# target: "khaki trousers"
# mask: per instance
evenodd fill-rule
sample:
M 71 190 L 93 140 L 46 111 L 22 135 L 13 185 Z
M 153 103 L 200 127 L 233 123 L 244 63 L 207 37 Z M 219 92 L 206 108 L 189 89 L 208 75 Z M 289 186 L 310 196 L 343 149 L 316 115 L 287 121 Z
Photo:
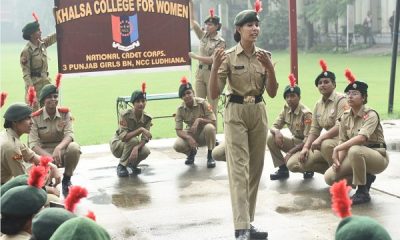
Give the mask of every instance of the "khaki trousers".
M 299 159 L 300 153 L 301 152 L 298 152 L 291 156 L 288 161 L 287 164 L 288 169 L 292 172 L 298 172 L 303 173 L 307 171 L 308 172 L 317 172 L 322 174 L 326 173 L 325 172 L 329 167 L 328 163 L 327 162 L 322 156 L 321 152 L 317 150 L 313 151 L 309 150 L 307 160 L 303 163 L 301 163 Z
M 283 136 L 283 146 L 281 147 L 276 144 L 274 138 L 275 138 L 273 134 L 269 132 L 268 131 L 267 144 L 267 145 L 271 155 L 273 161 L 274 167 L 278 167 L 285 164 L 284 157 L 282 153 L 282 151 L 286 153 L 298 144 L 302 143 L 302 140 L 293 137 L 289 137 Z
M 333 153 L 333 149 L 337 146 L 339 145 L 339 138 L 335 138 L 331 139 L 327 139 L 322 142 L 321 147 L 321 151 L 322 157 L 326 160 L 330 167 L 333 163 L 332 157 Z
M 226 153 L 225 146 L 225 142 L 223 141 L 217 146 L 213 149 L 212 154 L 212 158 L 217 161 L 226 161 L 226 156 L 225 151 Z
M 199 147 L 203 146 L 207 146 L 208 150 L 210 150 L 214 149 L 216 140 L 216 130 L 214 125 L 210 123 L 207 123 L 199 133 L 193 136 L 197 143 L 198 143 Z M 183 153 L 187 155 L 191 152 L 191 148 L 189 144 L 185 139 L 178 137 L 175 142 L 173 148 L 178 152 Z
M 62 151 L 61 154 L 62 164 L 65 168 L 64 173 L 64 175 L 68 176 L 72 176 L 74 171 L 76 168 L 80 158 L 81 152 L 79 144 L 75 142 L 72 142 L 68 144 L 67 148 Z M 52 146 L 44 145 L 42 147 L 45 151 L 52 154 L 54 152 L 54 148 L 59 144 L 57 142 L 57 145 L 52 144 Z
M 355 186 L 362 185 L 366 184 L 366 173 L 375 174 L 380 173 L 385 170 L 388 165 L 389 161 L 385 148 L 373 149 L 363 146 L 355 145 L 350 148 L 339 169 L 335 172 L 332 167 L 327 170 L 324 175 L 325 180 L 328 185 L 332 185 L 335 182 L 345 178 Z
M 266 145 L 267 121 L 266 110 L 263 103 L 251 104 L 244 104 L 228 103 L 224 112 L 226 154 L 232 207 L 233 213 L 234 229 L 250 229 L 250 222 L 254 221 L 254 218 L 258 188 L 263 168 Z
M 198 69 L 196 73 L 195 92 L 196 97 L 201 97 L 199 98 L 207 99 L 208 103 L 212 106 L 212 109 L 216 117 L 215 124 L 215 126 L 219 126 L 218 125 L 217 123 L 218 119 L 218 102 L 219 98 L 213 99 L 211 97 L 210 93 L 208 89 L 209 83 L 210 72 L 211 71 L 206 68 L 202 68 L 204 69 Z M 216 127 L 216 131 L 217 131 L 217 127 Z
M 128 159 L 134 147 L 138 145 L 141 141 L 138 137 L 134 137 L 129 140 L 130 141 L 124 142 L 119 139 L 120 138 L 114 137 L 110 142 L 110 149 L 112 153 L 116 158 L 120 158 L 120 164 L 126 167 L 128 164 Z M 133 164 L 135 167 L 143 160 L 147 158 L 150 153 L 150 149 L 146 146 L 143 146 L 138 152 L 138 156 L 134 163 Z

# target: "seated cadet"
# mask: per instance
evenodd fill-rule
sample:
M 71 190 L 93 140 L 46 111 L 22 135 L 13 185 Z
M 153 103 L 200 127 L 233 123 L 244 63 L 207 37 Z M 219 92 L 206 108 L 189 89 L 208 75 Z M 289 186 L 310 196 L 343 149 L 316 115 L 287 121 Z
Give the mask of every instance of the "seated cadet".
M 315 85 L 318 89 L 322 97 L 315 105 L 312 115 L 312 122 L 308 137 L 301 151 L 296 153 L 289 158 L 287 162 L 288 169 L 293 172 L 316 172 L 324 174 L 332 163 L 332 156 L 333 148 L 338 145 L 338 128 L 335 124 L 337 119 L 341 117 L 345 109 L 348 107 L 344 95 L 335 92 L 336 85 L 334 73 L 327 70 L 327 66 L 324 60 L 320 60 L 320 64 L 323 70 L 323 72 L 319 74 L 315 80 Z M 321 134 L 322 129 L 328 130 Z
M 186 165 L 190 165 L 194 163 L 195 156 L 197 152 L 198 147 L 206 145 L 208 149 L 207 160 L 207 168 L 215 168 L 215 161 L 212 157 L 212 150 L 214 149 L 216 141 L 215 115 L 212 110 L 212 108 L 205 99 L 194 97 L 194 92 L 191 84 L 187 81 L 186 77 L 183 77 L 179 89 L 179 96 L 183 101 L 182 105 L 178 107 L 175 118 L 176 126 L 176 133 L 178 137 L 174 144 L 175 151 L 186 154 L 187 156 Z M 186 123 L 186 130 L 183 129 L 183 123 Z
M 325 182 L 331 186 L 334 182 L 345 178 L 355 186 L 357 186 L 357 191 L 352 197 L 353 204 L 359 204 L 369 202 L 370 200 L 369 190 L 376 177 L 374 174 L 378 174 L 385 170 L 388 165 L 389 161 L 386 151 L 386 146 L 384 138 L 383 131 L 378 113 L 374 110 L 366 106 L 368 95 L 368 85 L 361 81 L 356 81 L 354 77 L 349 70 L 345 72 L 350 82 L 345 91 L 350 109 L 345 111 L 339 122 L 339 136 L 340 140 L 339 145 L 334 148 L 332 157 L 333 159 L 333 164 L 325 173 Z
M 59 239 L 66 240 L 110 240 L 111 238 L 107 231 L 101 226 L 91 219 L 87 217 L 76 217 L 68 220 L 61 224 L 54 233 L 50 239 L 53 240 L 61 240 Z
M 72 117 L 68 108 L 58 106 L 58 98 L 59 88 L 53 85 L 49 84 L 44 86 L 39 95 L 40 109 L 32 114 L 33 120 L 33 125 L 29 135 L 29 145 L 32 150 L 38 154 L 44 156 L 51 156 L 58 167 L 65 167 L 64 174 L 62 181 L 62 192 L 64 196 L 67 196 L 71 185 L 71 177 L 79 161 L 81 153 L 79 144 L 74 141 L 74 135 L 72 123 Z
M 110 142 L 110 147 L 111 151 L 116 158 L 120 158 L 120 162 L 117 167 L 117 175 L 120 177 L 126 177 L 130 175 L 126 167 L 131 167 L 133 173 L 137 174 L 141 174 L 141 169 L 137 167 L 140 162 L 148 157 L 150 150 L 145 144 L 151 140 L 152 136 L 150 132 L 151 122 L 152 118 L 146 113 L 144 111 L 147 102 L 145 88 L 145 83 L 142 84 L 142 91 L 134 91 L 131 96 L 130 100 L 134 107 L 121 112 L 119 119 L 119 128 Z
M 32 163 L 36 165 L 40 164 L 40 156 L 35 153 L 19 140 L 22 134 L 28 134 L 31 130 L 33 123 L 31 116 L 32 110 L 29 106 L 23 103 L 14 103 L 6 111 L 4 115 L 5 120 L 4 125 L 5 130 L 0 133 L 0 148 L 1 170 L 1 184 L 4 184 L 12 178 L 27 173 L 27 170 L 24 162 L 28 163 Z M 56 166 L 50 163 L 51 178 L 49 179 L 55 178 L 55 185 L 51 186 L 46 186 L 46 192 L 59 196 L 59 192 L 56 187 L 61 179 L 60 174 Z
M 286 86 L 283 96 L 286 101 L 284 108 L 270 130 L 270 133 L 267 137 L 267 145 L 272 157 L 274 166 L 279 168 L 276 172 L 270 175 L 270 179 L 273 180 L 285 179 L 289 177 L 289 172 L 286 163 L 290 156 L 301 150 L 307 138 L 311 125 L 312 119 L 312 115 L 309 109 L 300 103 L 300 99 L 301 91 L 300 87 L 296 84 L 296 80 L 293 74 L 289 75 L 290 85 Z M 291 137 L 284 136 L 280 131 L 286 124 L 292 135 Z M 309 178 L 313 176 L 313 172 L 305 172 L 303 176 L 305 178 Z M 285 158 L 282 154 L 282 151 L 286 153 Z
M 1 197 L 1 232 L 4 234 L 1 239 L 17 239 L 26 240 L 30 239 L 32 218 L 42 209 L 46 202 L 47 198 L 46 192 L 42 188 L 44 184 L 46 176 L 40 173 L 45 173 L 44 169 L 37 174 L 32 174 L 28 180 L 29 185 L 15 187 L 8 190 Z M 35 166 L 32 168 L 43 168 L 42 166 Z
M 225 161 L 226 163 L 225 147 L 225 143 L 223 140 L 221 143 L 212 150 L 212 158 L 217 161 Z

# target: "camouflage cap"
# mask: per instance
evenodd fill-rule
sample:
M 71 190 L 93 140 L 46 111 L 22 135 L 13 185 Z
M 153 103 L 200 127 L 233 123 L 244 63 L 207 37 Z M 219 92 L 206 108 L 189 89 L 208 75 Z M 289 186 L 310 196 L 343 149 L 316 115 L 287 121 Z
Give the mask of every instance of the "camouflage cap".
M 242 26 L 246 23 L 255 21 L 259 22 L 260 21 L 258 13 L 254 10 L 244 10 L 237 14 L 234 21 L 234 25 L 237 26 Z
M 14 121 L 18 121 L 22 120 L 31 115 L 32 111 L 32 107 L 31 109 L 27 104 L 23 103 L 15 103 L 10 106 L 9 106 L 4 115 L 4 118 L 5 120 L 13 122 Z
M 69 211 L 62 208 L 46 208 L 41 211 L 33 218 L 32 223 L 32 234 L 36 240 L 48 240 L 53 234 L 61 224 L 68 220 L 77 216 Z
M 33 214 L 37 213 L 45 204 L 47 199 L 47 195 L 45 191 L 39 188 L 27 185 L 28 186 L 19 186 L 8 190 L 1 198 L 1 214 L 5 214 L 17 216 L 21 216 Z
M 26 24 L 22 30 L 23 34 L 23 38 L 26 40 L 30 40 L 30 36 L 34 33 L 39 30 L 40 26 L 40 24 L 36 21 Z
M 91 219 L 84 217 L 78 217 L 67 220 L 63 223 L 59 227 L 54 233 L 50 239 L 51 240 L 56 240 L 60 239 L 67 240 L 111 240 L 110 236 L 106 230 Z

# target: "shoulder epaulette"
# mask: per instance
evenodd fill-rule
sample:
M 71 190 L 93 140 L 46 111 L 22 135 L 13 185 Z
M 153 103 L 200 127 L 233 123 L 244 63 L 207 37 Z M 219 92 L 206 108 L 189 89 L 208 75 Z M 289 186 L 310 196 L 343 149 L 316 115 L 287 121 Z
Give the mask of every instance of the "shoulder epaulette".
M 69 112 L 69 108 L 65 107 L 59 107 L 58 110 L 60 113 L 68 113 Z
M 235 47 L 233 47 L 231 48 L 226 50 L 225 53 L 227 54 L 235 51 Z
M 149 114 L 145 113 L 144 112 L 144 116 L 150 119 L 151 121 L 152 119 L 152 118 Z
M 38 110 L 33 113 L 32 112 L 32 117 L 36 117 L 42 114 L 43 110 L 43 108 L 42 108 Z

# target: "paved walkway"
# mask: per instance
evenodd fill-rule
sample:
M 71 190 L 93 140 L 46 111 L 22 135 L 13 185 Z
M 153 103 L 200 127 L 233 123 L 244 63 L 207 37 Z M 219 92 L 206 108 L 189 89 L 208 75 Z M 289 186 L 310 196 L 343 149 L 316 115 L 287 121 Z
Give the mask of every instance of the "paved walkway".
M 152 151 L 150 157 L 141 164 L 143 171 L 141 175 L 122 178 L 116 177 L 116 166 L 118 162 L 111 154 L 107 145 L 88 146 L 82 148 L 83 156 L 72 182 L 89 188 L 89 198 L 80 205 L 77 211 L 86 212 L 87 207 L 94 210 L 97 216 L 97 222 L 104 226 L 115 239 L 191 239 L 195 240 L 216 239 L 233 239 L 233 226 L 226 163 L 218 161 L 215 169 L 206 169 L 206 149 L 200 149 L 193 167 L 184 166 L 185 156 L 174 152 L 172 148 L 173 139 L 162 139 L 149 142 Z M 257 211 L 255 225 L 269 231 L 269 239 L 289 239 L 293 240 L 334 239 L 334 233 L 340 219 L 331 212 L 329 189 L 322 176 L 317 174 L 313 179 L 303 180 L 301 174 L 292 174 L 287 181 L 269 181 L 269 174 L 274 171 L 269 153 L 266 152 L 265 165 L 259 191 Z M 383 173 L 378 175 L 371 191 L 372 201 L 365 205 L 353 207 L 353 214 L 371 216 L 387 228 L 393 239 L 400 239 L 400 230 L 397 225 L 400 214 L 400 152 L 390 150 L 389 155 L 391 160 L 389 166 Z M 400 121 L 385 121 L 383 125 L 389 146 L 400 146 Z

